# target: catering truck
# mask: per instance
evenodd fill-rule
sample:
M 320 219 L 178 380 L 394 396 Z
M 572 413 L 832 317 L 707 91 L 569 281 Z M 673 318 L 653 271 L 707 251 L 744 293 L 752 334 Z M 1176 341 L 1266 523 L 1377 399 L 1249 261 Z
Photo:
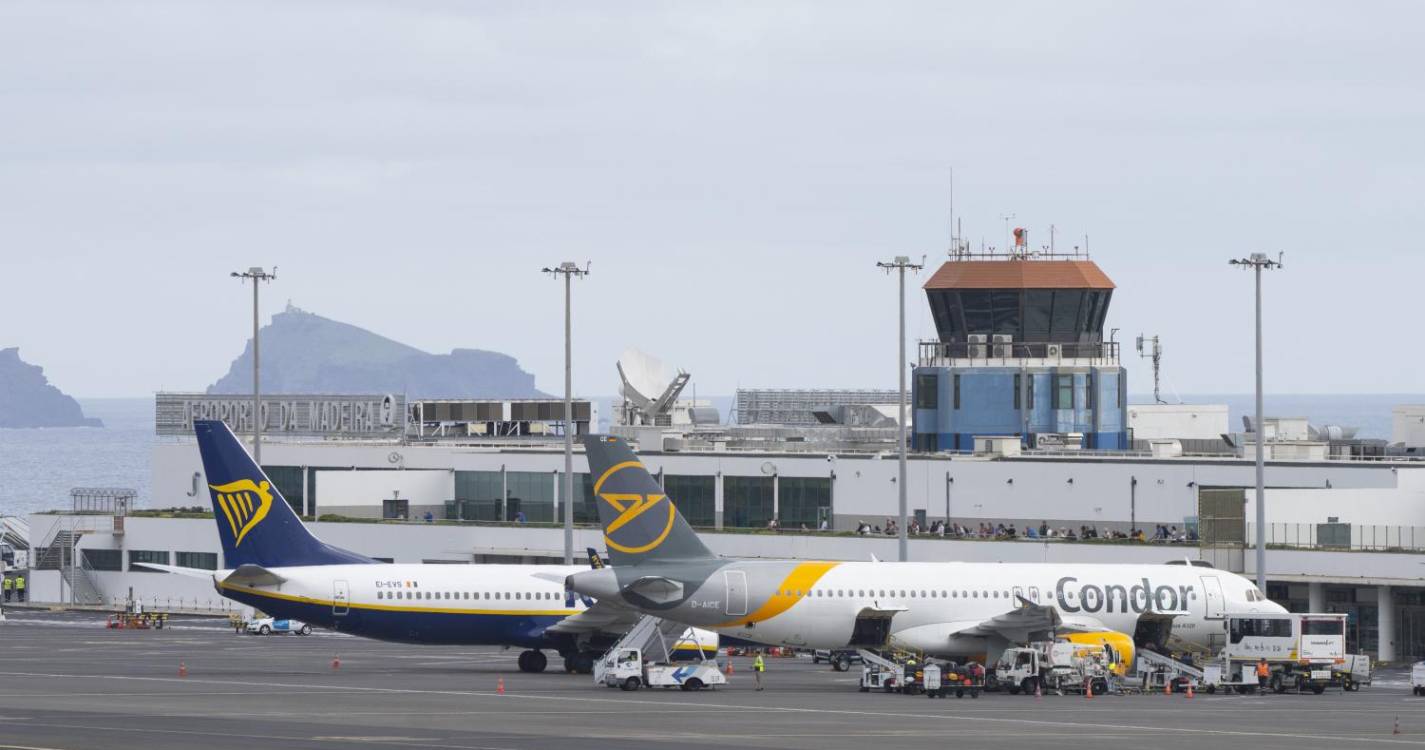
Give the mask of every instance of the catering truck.
M 1346 614 L 1330 613 L 1254 613 L 1225 616 L 1226 644 L 1217 656 L 1204 662 L 1202 686 L 1210 693 L 1220 689 L 1248 693 L 1263 687 L 1277 693 L 1290 690 L 1320 694 L 1329 686 L 1339 686 L 1349 690 L 1356 684 L 1369 681 L 1369 675 L 1360 673 L 1359 659 L 1347 658 L 1345 651 Z M 1257 675 L 1257 665 L 1264 659 L 1269 667 L 1265 686 Z

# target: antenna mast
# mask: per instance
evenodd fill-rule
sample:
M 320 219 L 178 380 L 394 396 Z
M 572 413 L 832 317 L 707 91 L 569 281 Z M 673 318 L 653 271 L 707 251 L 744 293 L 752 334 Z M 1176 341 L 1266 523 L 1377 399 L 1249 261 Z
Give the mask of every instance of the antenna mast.
M 1161 404 L 1166 403 L 1160 396 L 1160 373 L 1162 350 L 1160 343 L 1160 337 L 1156 335 L 1150 337 L 1140 334 L 1136 340 L 1136 348 L 1141 357 L 1151 358 L 1153 373 L 1153 392 L 1155 403 Z M 1150 350 L 1145 353 L 1145 343 L 1150 344 Z

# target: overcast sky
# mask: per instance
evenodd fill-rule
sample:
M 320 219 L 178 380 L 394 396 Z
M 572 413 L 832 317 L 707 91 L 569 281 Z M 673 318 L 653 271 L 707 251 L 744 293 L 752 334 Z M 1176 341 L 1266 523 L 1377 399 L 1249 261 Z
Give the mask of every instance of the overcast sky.
M 293 303 L 437 353 L 464 346 L 511 353 L 550 392 L 561 390 L 561 294 L 540 266 L 592 259 L 592 276 L 576 285 L 576 391 L 614 393 L 618 352 L 635 345 L 693 373 L 701 394 L 729 393 L 738 386 L 895 386 L 895 285 L 873 263 L 903 253 L 929 263 L 907 303 L 911 337 L 934 336 L 920 286 L 948 246 L 950 168 L 955 168 L 955 209 L 971 242 L 1003 245 L 1005 213 L 1043 244 L 1053 223 L 1059 248 L 1084 243 L 1117 286 L 1108 326 L 1164 336 L 1166 384 L 1180 392 L 1242 392 L 1251 389 L 1251 279 L 1226 261 L 1254 251 L 1286 251 L 1286 268 L 1267 278 L 1268 389 L 1277 392 L 1421 392 L 1420 308 L 1425 291 L 1425 254 L 1416 249 L 1425 217 L 1425 7 L 1417 3 L 848 3 L 222 2 L 3 0 L 0 24 L 0 347 L 16 345 L 62 389 L 86 397 L 203 388 L 224 373 L 249 336 L 249 296 L 227 272 L 257 264 L 281 268 L 266 292 L 265 316 Z M 1132 391 L 1152 389 L 1147 363 L 1132 360 Z

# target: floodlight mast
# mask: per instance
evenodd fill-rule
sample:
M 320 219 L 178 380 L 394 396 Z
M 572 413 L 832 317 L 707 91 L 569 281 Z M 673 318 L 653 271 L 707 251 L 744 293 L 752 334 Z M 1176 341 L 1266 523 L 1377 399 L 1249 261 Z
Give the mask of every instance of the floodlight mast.
M 259 290 L 260 282 L 269 282 L 276 279 L 277 266 L 274 266 L 270 274 L 260 267 L 251 267 L 245 272 L 231 272 L 231 277 L 252 281 L 253 289 L 253 454 L 254 462 L 261 466 L 261 435 L 263 424 L 261 409 L 259 358 Z
M 554 268 L 546 267 L 541 271 L 556 277 L 562 275 L 565 283 L 564 308 L 565 315 L 564 338 L 565 370 L 564 423 L 563 427 L 565 463 L 563 479 L 564 564 L 573 565 L 573 512 L 572 451 L 574 426 L 572 404 L 572 363 L 571 282 L 573 278 L 589 275 L 590 264 L 587 260 L 584 268 L 579 268 L 576 263 L 567 261 Z
M 919 264 L 912 263 L 908 256 L 898 256 L 889 262 L 877 262 L 877 266 L 889 274 L 893 269 L 899 274 L 899 347 L 897 365 L 899 382 L 898 399 L 898 474 L 897 480 L 899 509 L 898 550 L 900 561 L 908 561 L 908 554 L 906 464 L 907 458 L 906 370 L 908 365 L 905 348 L 905 271 L 910 270 L 918 272 L 924 267 L 924 256 Z
M 1256 457 L 1255 465 L 1256 495 L 1256 531 L 1255 538 L 1256 584 L 1261 593 L 1266 594 L 1265 535 L 1264 474 L 1263 381 L 1262 292 L 1262 271 L 1282 268 L 1282 253 L 1274 261 L 1263 253 L 1254 253 L 1246 258 L 1229 260 L 1231 265 L 1253 269 L 1255 276 L 1255 420 L 1254 424 Z

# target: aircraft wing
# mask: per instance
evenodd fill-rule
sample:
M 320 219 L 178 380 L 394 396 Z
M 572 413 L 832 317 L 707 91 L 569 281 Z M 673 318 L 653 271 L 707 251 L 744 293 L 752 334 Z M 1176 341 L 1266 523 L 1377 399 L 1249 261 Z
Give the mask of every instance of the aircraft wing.
M 984 636 L 1001 636 L 1013 642 L 1025 642 L 1042 638 L 1044 634 L 1063 633 L 1096 632 L 1107 630 L 1106 626 L 1095 618 L 1078 616 L 1064 617 L 1054 607 L 1033 603 L 1021 597 L 1021 606 L 980 622 L 958 630 L 955 635 Z
M 133 562 L 132 565 L 168 573 L 190 577 L 211 580 L 219 571 L 162 564 L 141 562 Z
M 548 632 L 570 634 L 577 634 L 599 632 L 607 632 L 621 635 L 638 622 L 642 615 L 635 610 L 601 602 L 597 602 L 584 611 L 570 616 L 547 628 Z

